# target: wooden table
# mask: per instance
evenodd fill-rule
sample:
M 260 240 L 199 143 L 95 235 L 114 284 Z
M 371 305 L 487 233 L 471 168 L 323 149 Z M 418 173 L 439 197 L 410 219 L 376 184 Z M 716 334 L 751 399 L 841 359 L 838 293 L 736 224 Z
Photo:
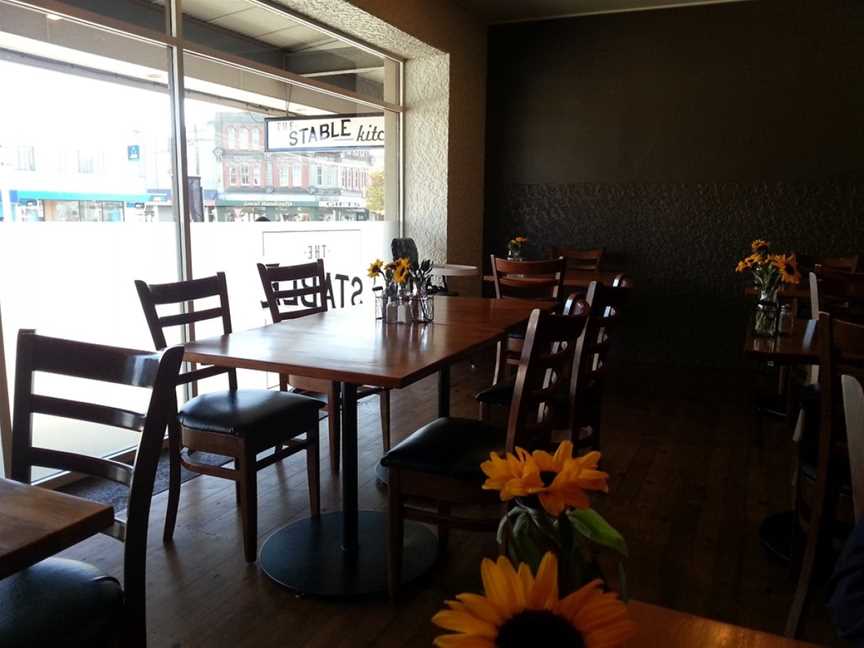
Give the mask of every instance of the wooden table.
M 476 350 L 499 340 L 508 332 L 525 324 L 534 308 L 550 309 L 550 302 L 504 301 L 475 298 L 435 297 L 435 322 L 428 324 L 409 325 L 378 322 L 368 308 L 335 310 L 250 330 L 197 341 L 185 346 L 185 359 L 200 363 L 320 378 L 340 384 L 342 399 L 342 465 L 343 511 L 303 520 L 277 530 L 264 542 L 260 557 L 261 566 L 272 579 L 298 591 L 327 596 L 351 596 L 386 590 L 385 514 L 358 510 L 357 386 L 368 385 L 391 389 L 405 387 L 437 371 L 439 376 L 438 409 L 440 417 L 450 415 L 449 365 Z M 426 526 L 406 523 L 403 575 L 406 581 L 418 577 L 432 566 L 436 557 L 435 536 Z
M 67 548 L 111 526 L 115 520 L 112 506 L 0 478 L 0 579 L 26 568 Z
M 636 601 L 631 601 L 628 606 L 631 615 L 639 627 L 637 636 L 625 645 L 631 648 L 804 648 L 813 645 L 770 634 L 724 623 Z
M 569 271 L 565 273 L 564 284 L 565 290 L 578 291 L 587 289 L 591 282 L 596 281 L 601 284 L 611 286 L 615 278 L 622 274 L 621 272 L 597 271 Z M 494 284 L 494 279 L 492 275 L 484 275 L 483 279 L 485 283 Z M 525 281 L 530 281 L 530 278 L 526 278 Z M 538 279 L 540 282 L 544 279 Z
M 749 356 L 761 360 L 777 362 L 783 364 L 819 364 L 818 339 L 818 320 L 802 320 L 795 320 L 791 333 L 770 337 L 757 337 L 753 335 L 752 323 L 748 325 L 744 345 L 745 353 Z

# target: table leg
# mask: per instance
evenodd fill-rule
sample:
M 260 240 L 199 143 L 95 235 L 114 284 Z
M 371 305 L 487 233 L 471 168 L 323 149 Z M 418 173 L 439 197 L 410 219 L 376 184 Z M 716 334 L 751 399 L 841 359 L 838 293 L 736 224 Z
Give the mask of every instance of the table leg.
M 386 514 L 380 511 L 359 511 L 358 468 L 357 386 L 343 383 L 341 387 L 342 455 L 342 474 L 343 511 L 300 520 L 279 529 L 269 536 L 262 547 L 259 561 L 265 573 L 277 583 L 296 591 L 321 596 L 347 597 L 387 591 Z M 404 529 L 402 580 L 405 584 L 427 572 L 435 563 L 437 555 L 437 538 L 430 528 L 414 522 L 406 522 Z
M 450 417 L 450 369 L 449 365 L 439 369 L 438 380 L 438 417 Z
M 357 386 L 352 384 L 342 383 L 342 389 L 341 410 L 342 414 L 342 464 L 343 468 L 342 479 L 343 505 L 343 549 L 349 552 L 356 552 L 358 548 L 358 521 L 359 517 L 358 508 L 358 463 L 357 396 Z

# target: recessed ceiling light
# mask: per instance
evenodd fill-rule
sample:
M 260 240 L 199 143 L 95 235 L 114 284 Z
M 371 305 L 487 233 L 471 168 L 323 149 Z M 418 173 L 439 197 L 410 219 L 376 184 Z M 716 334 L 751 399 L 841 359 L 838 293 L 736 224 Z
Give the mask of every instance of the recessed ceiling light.
M 58 15 L 48 13 L 50 14 L 46 14 L 47 19 L 50 21 L 58 21 L 62 20 L 62 17 Z

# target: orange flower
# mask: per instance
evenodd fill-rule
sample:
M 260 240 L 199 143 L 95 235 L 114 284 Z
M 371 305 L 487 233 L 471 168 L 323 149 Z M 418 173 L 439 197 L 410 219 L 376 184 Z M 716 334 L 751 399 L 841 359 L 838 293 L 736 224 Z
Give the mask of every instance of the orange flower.
M 601 580 L 595 580 L 564 598 L 559 598 L 557 557 L 550 552 L 545 554 L 535 576 L 526 564 L 519 564 L 518 572 L 506 558 L 500 556 L 496 563 L 484 558 L 481 568 L 485 596 L 468 593 L 458 595 L 455 601 L 446 601 L 448 608 L 437 613 L 431 620 L 435 625 L 458 633 L 438 636 L 433 643 L 440 648 L 520 648 L 531 645 L 558 646 L 583 646 L 587 648 L 615 648 L 622 645 L 635 634 L 636 626 L 629 617 L 626 606 L 612 593 L 603 593 Z
M 503 458 L 496 453 L 490 453 L 490 460 L 481 464 L 481 468 L 488 478 L 482 488 L 489 490 L 499 490 L 501 501 L 508 501 L 516 497 L 537 496 L 544 509 L 551 515 L 557 517 L 568 507 L 581 508 L 590 508 L 590 501 L 586 491 L 599 491 L 608 492 L 608 473 L 596 470 L 602 454 L 594 451 L 581 457 L 572 457 L 573 443 L 566 441 L 561 443 L 554 454 L 539 450 L 531 454 L 521 448 L 516 448 L 516 454 L 509 453 Z
M 771 244 L 767 241 L 760 239 L 755 239 L 751 244 L 751 250 L 755 253 L 764 254 L 768 249 Z
M 769 259 L 772 265 L 778 269 L 780 273 L 781 279 L 784 283 L 797 285 L 800 281 L 800 274 L 797 267 L 797 260 L 794 254 L 788 255 L 777 254 L 779 255 L 771 255 Z

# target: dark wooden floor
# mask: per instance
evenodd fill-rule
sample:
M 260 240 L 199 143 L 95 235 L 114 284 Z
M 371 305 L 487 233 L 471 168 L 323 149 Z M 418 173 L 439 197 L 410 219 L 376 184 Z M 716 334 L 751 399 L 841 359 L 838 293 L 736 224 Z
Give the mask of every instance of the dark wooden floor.
M 633 598 L 759 629 L 781 633 L 794 582 L 788 569 L 767 557 L 758 542 L 758 524 L 767 513 L 790 507 L 793 446 L 782 424 L 767 430 L 763 446 L 754 443 L 747 374 L 643 370 L 616 377 L 606 395 L 603 467 L 611 473 L 610 494 L 598 506 L 625 535 L 632 553 L 627 569 Z M 151 646 L 429 646 L 437 631 L 428 621 L 445 599 L 460 591 L 479 590 L 479 559 L 495 554 L 494 537 L 455 533 L 446 562 L 426 579 L 407 588 L 395 607 L 381 596 L 346 603 L 300 598 L 274 584 L 254 565 L 245 564 L 232 483 L 203 476 L 184 484 L 175 543 L 167 548 L 160 543 L 166 493 L 155 497 L 152 511 L 148 571 L 148 615 Z M 259 473 L 259 538 L 279 526 L 308 514 L 304 459 L 296 456 Z M 384 510 L 384 494 L 375 483 L 374 470 L 381 449 L 376 404 L 373 399 L 360 404 L 360 507 Z M 393 414 L 394 437 L 400 438 L 434 416 L 436 383 L 433 377 L 394 395 Z M 469 394 L 488 380 L 488 366 L 471 371 L 466 363 L 453 371 L 453 415 L 473 416 L 477 410 Z M 120 576 L 121 552 L 116 541 L 100 535 L 64 554 L 86 560 Z M 339 510 L 340 483 L 329 473 L 326 441 L 322 449 L 323 509 Z M 833 642 L 823 606 L 812 604 L 805 637 L 820 643 Z

